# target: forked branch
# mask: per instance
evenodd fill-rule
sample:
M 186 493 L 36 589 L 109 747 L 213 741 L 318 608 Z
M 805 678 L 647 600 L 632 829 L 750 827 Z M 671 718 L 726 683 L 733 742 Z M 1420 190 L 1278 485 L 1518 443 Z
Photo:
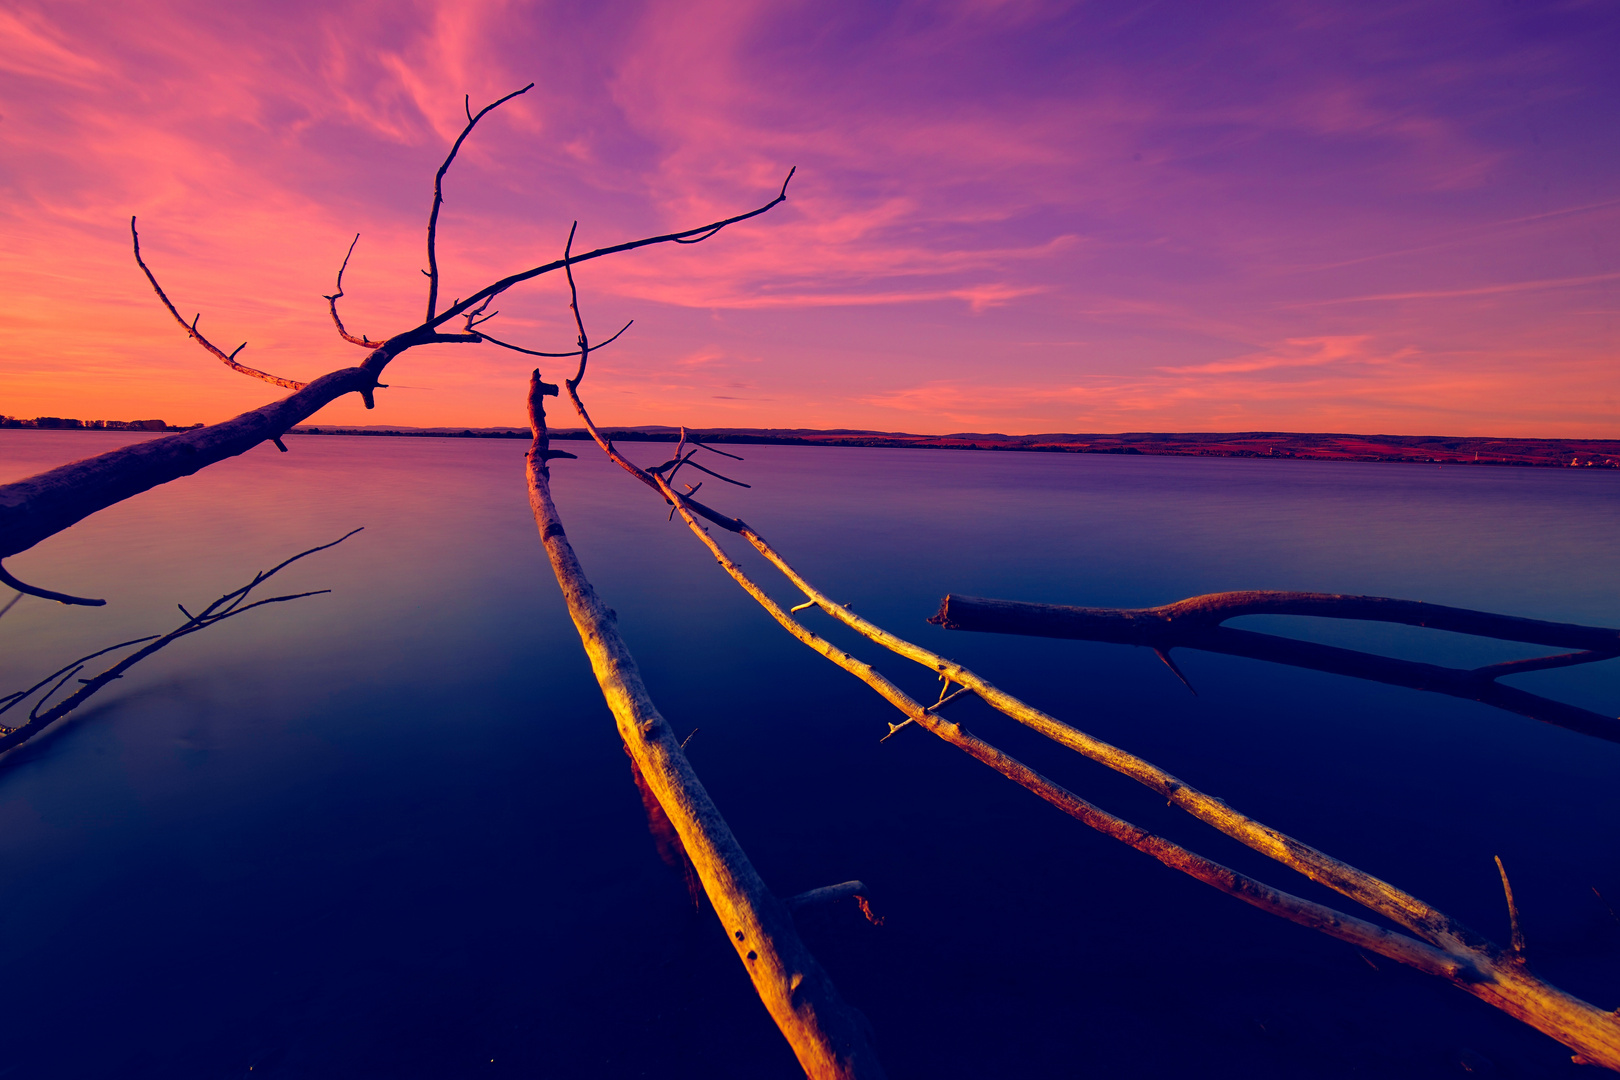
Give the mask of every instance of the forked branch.
M 223 595 L 193 615 L 182 604 L 178 607 L 187 620 L 166 634 L 143 637 L 104 648 L 73 661 L 28 688 L 0 698 L 0 717 L 46 690 L 35 701 L 24 723 L 11 728 L 0 723 L 0 754 L 9 751 L 73 712 L 94 694 L 122 676 L 136 664 L 178 640 L 256 608 L 331 592 L 325 589 L 271 597 L 248 602 L 252 593 L 276 574 L 301 559 L 339 544 L 361 530 L 357 528 L 332 542 L 302 551 L 268 570 L 259 572 L 246 584 Z M 79 679 L 80 688 L 53 706 L 49 702 L 92 659 L 140 643 L 149 643 L 90 679 Z
M 427 229 L 427 247 L 429 287 L 425 322 L 432 323 L 436 312 L 439 283 L 439 271 L 436 256 L 436 231 L 440 209 L 443 203 L 442 187 L 444 178 L 465 140 L 483 117 L 506 102 L 527 92 L 536 84 L 532 82 L 521 89 L 508 94 L 481 109 L 474 117 L 470 110 L 470 98 L 464 99 L 464 107 L 468 114 L 467 123 L 455 141 L 435 175 L 434 194 Z
M 200 332 L 195 319 L 188 323 L 181 316 L 143 260 L 133 218 L 130 226 L 136 260 L 166 309 L 191 337 L 232 369 L 295 391 L 289 396 L 218 424 L 121 448 L 0 487 L 0 559 L 16 554 L 86 517 L 130 497 L 278 438 L 326 405 L 349 393 L 359 393 L 367 409 L 375 407 L 374 392 L 388 363 L 414 346 L 439 343 L 480 343 L 488 339 L 504 348 L 533 352 L 488 338 L 481 325 L 494 315 L 488 311 L 488 302 L 518 284 L 564 267 L 560 259 L 501 278 L 435 315 L 438 288 L 436 243 L 437 211 L 443 200 L 442 177 L 480 117 L 518 94 L 511 94 L 474 115 L 464 103 L 469 121 L 436 175 L 434 208 L 430 214 L 430 296 L 427 321 L 380 341 L 347 332 L 335 305 L 343 294 L 340 267 L 338 289 L 328 297 L 330 315 L 342 339 L 372 351 L 358 366 L 333 371 L 306 384 L 274 376 L 236 362 L 235 353 L 225 353 Z M 573 264 L 665 242 L 688 242 L 708 238 L 728 226 L 763 214 L 786 199 L 787 179 L 776 197 L 758 208 L 694 228 L 617 244 L 567 258 Z M 457 317 L 467 318 L 466 333 L 444 333 L 438 327 Z M 73 599 L 67 594 L 29 588 L 31 594 Z
M 1170 649 L 1186 648 L 1269 661 L 1472 700 L 1609 741 L 1620 742 L 1620 719 L 1560 702 L 1497 682 L 1504 676 L 1609 660 L 1620 654 L 1620 630 L 1537 620 L 1390 598 L 1308 593 L 1254 591 L 1211 594 L 1148 609 L 1087 608 L 948 595 L 930 621 L 949 629 L 1108 642 L 1151 647 L 1167 662 Z M 1455 669 L 1219 625 L 1226 619 L 1253 614 L 1283 614 L 1400 623 L 1498 639 L 1582 648 L 1586 651 L 1512 661 L 1470 669 Z

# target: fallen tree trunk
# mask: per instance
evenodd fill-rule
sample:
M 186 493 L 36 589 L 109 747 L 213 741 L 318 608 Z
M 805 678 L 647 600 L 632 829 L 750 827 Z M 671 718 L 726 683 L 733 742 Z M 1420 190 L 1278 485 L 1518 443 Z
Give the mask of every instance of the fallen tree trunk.
M 1415 896 L 1249 817 L 1148 762 L 1031 707 L 961 665 L 885 631 L 814 588 L 748 523 L 719 513 L 674 490 L 668 479 L 685 459 L 679 452 L 662 466 L 644 470 L 629 461 L 601 435 L 576 392 L 581 375 L 565 383 L 574 406 L 594 440 L 612 460 L 663 497 L 727 573 L 791 635 L 870 686 L 907 717 L 901 724 L 890 724 L 890 735 L 912 723 L 947 741 L 1088 826 L 1255 907 L 1439 977 L 1575 1050 L 1572 1060 L 1620 1071 L 1620 1018 L 1566 993 L 1529 972 L 1522 949 L 1506 950 Z M 1288 893 L 1223 866 L 1096 807 L 938 714 L 957 693 L 946 693 L 953 682 L 1024 725 L 1152 789 L 1173 804 L 1236 840 L 1408 929 L 1411 937 Z M 745 538 L 807 597 L 804 607 L 815 606 L 868 639 L 935 671 L 945 685 L 936 704 L 923 706 L 866 663 L 809 630 L 773 600 L 713 541 L 699 516 Z
M 879 1080 L 885 1075 L 871 1046 L 865 1018 L 842 1000 L 832 982 L 801 941 L 786 905 L 766 887 L 700 782 L 673 731 L 650 699 L 631 653 L 617 630 L 615 613 L 604 604 L 588 581 L 568 540 L 549 491 L 548 448 L 542 394 L 557 392 L 533 373 L 529 401 L 534 442 L 528 456 L 527 476 L 532 511 L 552 568 L 617 728 L 640 774 L 669 819 L 762 1002 L 813 1080 Z
M 141 442 L 69 464 L 0 487 L 0 559 L 15 555 L 97 512 L 154 487 L 194 473 L 281 435 L 342 395 L 375 387 L 375 374 L 362 366 L 329 373 L 286 397 L 218 424 Z
M 1137 609 L 1077 607 L 950 595 L 932 622 L 954 628 L 1043 636 L 1107 640 L 1158 647 L 1174 643 L 1174 635 L 1246 615 L 1294 615 L 1403 624 L 1496 639 L 1594 651 L 1610 655 L 1620 654 L 1620 629 L 1560 623 L 1384 597 L 1259 590 L 1207 594 L 1156 607 Z
M 1282 592 L 1215 593 L 1149 609 L 1089 608 L 948 595 L 930 622 L 951 629 L 1127 644 L 1154 648 L 1164 659 L 1172 648 L 1188 648 L 1279 663 L 1472 700 L 1609 741 L 1620 742 L 1620 719 L 1553 700 L 1495 681 L 1505 675 L 1607 660 L 1620 653 L 1620 630 L 1549 622 L 1387 598 Z M 1587 651 L 1459 670 L 1218 625 L 1221 620 L 1249 614 L 1289 614 L 1403 623 L 1498 639 L 1577 647 Z

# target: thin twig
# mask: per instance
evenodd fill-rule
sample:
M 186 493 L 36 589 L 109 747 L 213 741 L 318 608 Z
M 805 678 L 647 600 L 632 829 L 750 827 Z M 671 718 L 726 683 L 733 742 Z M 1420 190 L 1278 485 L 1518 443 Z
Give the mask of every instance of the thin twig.
M 132 215 L 131 226 L 132 243 L 135 260 L 149 281 L 160 300 L 180 326 L 187 331 L 188 335 L 227 366 L 243 374 L 295 391 L 305 388 L 305 383 L 276 376 L 236 362 L 235 357 L 245 345 L 228 354 L 213 344 L 197 328 L 198 315 L 188 325 L 170 300 L 141 256 L 139 236 L 136 227 L 136 218 Z
M 4 568 L 0 562 L 0 582 L 17 591 L 20 595 L 25 594 L 56 601 L 65 605 L 88 606 L 105 606 L 106 600 L 79 597 L 26 584 L 17 579 Z M 15 598 L 11 603 L 7 605 L 7 610 L 16 602 Z
M 533 356 L 551 358 L 568 358 L 581 355 L 578 349 L 572 351 L 556 353 L 537 351 L 517 346 L 495 338 L 484 331 L 478 330 L 478 335 L 490 343 L 520 353 Z M 600 350 L 613 342 L 633 324 L 634 320 L 630 320 L 617 333 L 592 348 Z
M 532 82 L 519 90 L 508 94 L 480 110 L 476 116 L 470 114 L 470 98 L 464 100 L 464 107 L 469 113 L 467 124 L 456 139 L 435 176 L 433 200 L 427 230 L 427 247 L 429 287 L 425 322 L 434 325 L 439 284 L 439 271 L 436 256 L 436 231 L 440 209 L 443 203 L 442 186 L 444 178 L 463 143 L 483 116 L 508 101 L 525 93 L 536 84 Z
M 342 281 L 344 273 L 360 236 L 357 232 L 347 251 L 336 277 L 336 292 L 323 297 L 328 300 L 331 317 L 340 336 L 343 340 L 361 347 L 374 350 L 381 347 L 385 343 L 371 340 L 364 335 L 356 337 L 347 331 L 338 313 L 336 302 L 344 296 Z
M 625 242 L 541 265 L 510 275 L 479 290 L 466 299 L 456 303 L 429 321 L 429 326 L 438 326 L 488 298 L 502 293 L 519 283 L 563 268 L 568 263 L 577 264 L 609 255 L 667 242 L 679 242 L 686 238 L 702 233 L 711 235 L 728 226 L 763 214 L 786 200 L 786 188 L 796 171 L 796 167 L 789 172 L 778 196 L 756 209 L 696 228 Z
M 1522 958 L 1525 952 L 1525 941 L 1521 926 L 1518 908 L 1516 904 L 1507 872 L 1500 856 L 1494 856 L 1501 880 L 1510 921 L 1511 945 L 1513 952 Z

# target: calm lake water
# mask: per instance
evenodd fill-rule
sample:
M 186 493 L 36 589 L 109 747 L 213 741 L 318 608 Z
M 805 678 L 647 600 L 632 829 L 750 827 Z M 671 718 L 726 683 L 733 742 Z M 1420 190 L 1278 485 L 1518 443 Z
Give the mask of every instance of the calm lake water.
M 105 609 L 68 608 L 26 597 L 0 621 L 0 692 L 22 687 L 91 648 L 158 631 L 290 554 L 363 525 L 366 531 L 278 577 L 283 591 L 335 591 L 254 612 L 169 647 L 58 729 L 0 762 L 0 1077 L 467 1076 L 772 1078 L 799 1075 L 711 914 L 694 914 L 681 878 L 659 860 L 620 746 L 528 516 L 519 441 L 306 437 L 250 453 L 101 513 L 8 563 L 25 581 L 109 599 Z M 1509 932 L 1493 855 L 1510 869 L 1535 970 L 1603 1008 L 1620 1004 L 1620 903 L 1620 747 L 1448 697 L 1210 654 L 1178 653 L 1196 698 L 1141 648 L 948 632 L 925 624 L 945 592 L 1132 607 L 1228 588 L 1273 588 L 1380 594 L 1602 626 L 1620 624 L 1620 475 L 1584 471 L 750 446 L 733 472 L 755 487 L 704 493 L 754 524 L 829 594 L 1068 721 L 1144 756 L 1257 817 L 1404 887 L 1500 942 Z M 916 727 L 880 744 L 890 706 L 776 628 L 653 498 L 590 450 L 554 467 L 554 493 L 582 563 L 619 618 L 659 707 L 683 735 L 694 765 L 767 881 L 782 895 L 858 877 L 870 885 L 882 928 L 839 909 L 803 920 L 806 940 L 875 1029 L 892 1077 L 1463 1076 L 1463 1061 L 1506 1077 L 1580 1075 L 1564 1048 L 1445 984 L 1264 915 L 1091 832 Z M 1346 906 L 1115 777 L 967 700 L 959 715 L 978 733 L 1104 807 L 1285 888 Z M 1235 623 L 1454 666 L 1552 651 L 1408 628 L 1276 618 Z M 0 481 L 114 447 L 128 434 L 0 430 Z M 1515 677 L 1513 684 L 1612 715 L 1620 708 L 1620 662 Z M 806 612 L 806 619 L 920 696 L 934 692 L 928 673 Z M 780 600 L 799 599 L 756 558 L 747 561 Z

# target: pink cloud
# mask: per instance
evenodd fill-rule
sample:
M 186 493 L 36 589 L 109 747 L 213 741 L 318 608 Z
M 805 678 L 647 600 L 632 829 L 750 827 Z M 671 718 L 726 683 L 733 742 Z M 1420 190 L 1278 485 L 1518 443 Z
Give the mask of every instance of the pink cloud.
M 448 183 L 441 252 L 450 295 L 557 255 L 572 220 L 592 246 L 699 222 L 763 202 L 797 164 L 790 202 L 697 248 L 649 250 L 581 269 L 592 324 L 638 319 L 596 388 L 628 421 L 853 426 L 1125 423 L 1149 427 L 1494 424 L 1500 433 L 1608 433 L 1620 387 L 1613 322 L 1620 163 L 1600 12 L 1567 12 L 1531 46 L 1495 15 L 1457 24 L 1433 11 L 1280 5 L 1273 17 L 1211 12 L 1198 35 L 1181 34 L 1166 8 L 1117 12 L 1036 2 L 796 6 L 739 0 L 599 9 L 520 1 L 213 5 L 19 5 L 0 15 L 1 183 L 0 293 L 11 333 L 0 365 L 9 413 L 219 419 L 269 392 L 222 369 L 167 324 L 128 257 L 127 216 L 139 213 L 153 265 L 181 304 L 271 370 L 305 378 L 355 357 L 331 332 L 321 298 L 354 231 L 364 233 L 346 281 L 349 319 L 375 337 L 418 318 L 423 227 L 432 172 L 472 106 L 538 79 L 469 142 Z M 482 424 L 518 421 L 522 362 L 490 349 L 444 348 L 409 355 L 374 415 L 347 401 L 331 412 L 345 421 Z M 531 346 L 566 345 L 572 335 L 555 281 L 503 296 L 502 323 Z M 750 386 L 718 381 L 746 356 Z

